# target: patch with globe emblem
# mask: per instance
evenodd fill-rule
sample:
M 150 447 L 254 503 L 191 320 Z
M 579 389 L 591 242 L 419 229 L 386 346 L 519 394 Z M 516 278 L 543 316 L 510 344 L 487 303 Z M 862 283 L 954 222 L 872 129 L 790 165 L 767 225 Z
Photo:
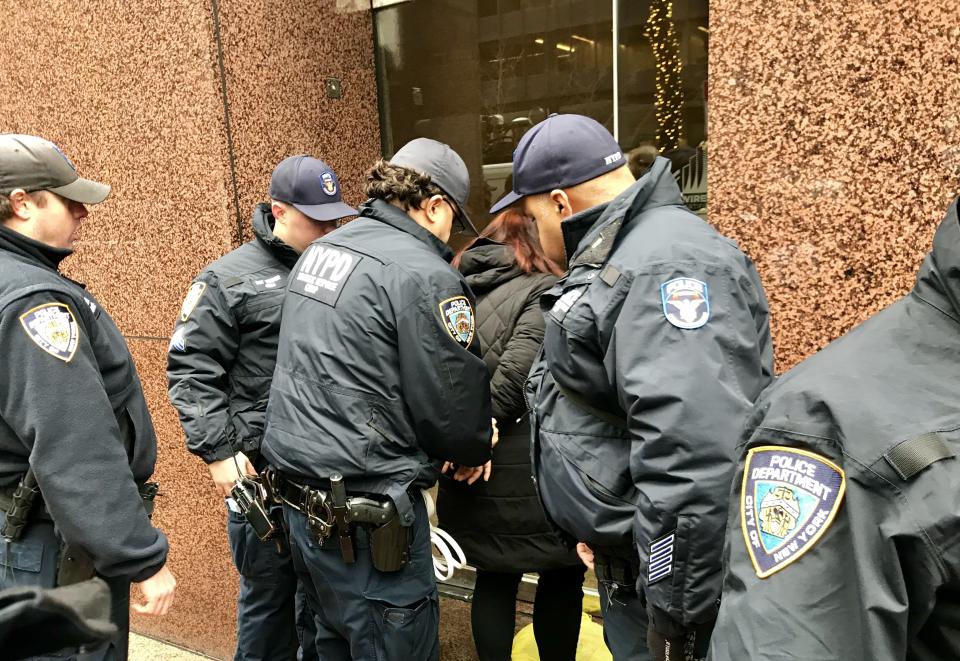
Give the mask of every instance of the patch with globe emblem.
M 443 300 L 439 305 L 445 328 L 452 338 L 464 347 L 469 347 L 475 335 L 475 315 L 470 301 L 463 295 Z
M 27 334 L 34 343 L 49 354 L 68 363 L 73 358 L 79 343 L 80 333 L 78 324 L 71 310 L 65 303 L 48 303 L 33 308 L 20 316 L 21 323 Z
M 833 462 L 815 453 L 801 449 L 776 446 L 762 446 L 750 449 L 746 458 L 740 502 L 741 527 L 748 552 L 758 577 L 765 578 L 782 569 L 802 556 L 818 541 L 831 525 L 841 505 L 845 489 L 845 476 L 843 470 Z
M 681 329 L 690 330 L 700 328 L 706 324 L 710 316 L 710 306 L 707 284 L 697 279 L 681 277 L 670 280 L 662 284 L 660 288 L 664 315 L 671 324 Z

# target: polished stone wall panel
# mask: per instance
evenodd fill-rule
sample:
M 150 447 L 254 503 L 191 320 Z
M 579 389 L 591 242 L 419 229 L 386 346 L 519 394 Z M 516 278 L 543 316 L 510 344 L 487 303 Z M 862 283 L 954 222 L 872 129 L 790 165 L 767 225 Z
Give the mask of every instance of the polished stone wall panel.
M 254 204 L 267 200 L 270 175 L 276 164 L 287 156 L 304 153 L 326 160 L 338 175 L 346 202 L 356 205 L 365 199 L 362 191 L 365 172 L 380 154 L 380 145 L 371 12 L 339 9 L 333 0 L 292 0 L 281 3 L 270 0 L 220 0 L 221 29 L 235 151 L 241 215 L 245 239 L 251 236 L 249 219 Z M 325 80 L 334 77 L 341 82 L 342 98 L 327 99 Z
M 710 6 L 709 155 L 709 219 L 721 229 L 738 240 L 757 263 L 771 303 L 778 368 L 789 367 L 908 291 L 942 214 L 960 189 L 960 113 L 954 101 L 959 95 L 960 2 L 900 0 L 869 2 L 820 2 L 813 0 L 716 0 Z
M 114 190 L 106 202 L 93 208 L 82 230 L 77 255 L 65 261 L 65 272 L 89 285 L 128 335 L 167 336 L 192 272 L 230 247 L 228 181 L 221 103 L 217 95 L 209 12 L 204 3 L 167 0 L 131 4 L 117 0 L 47 0 L 4 4 L 5 29 L 0 37 L 0 66 L 7 92 L 0 96 L 0 130 L 41 134 L 59 144 L 76 164 L 82 175 L 109 183 Z
M 154 476 L 161 486 L 153 522 L 165 532 L 170 543 L 169 566 L 178 581 L 175 605 L 167 616 L 158 619 L 133 615 L 132 629 L 222 659 L 231 658 L 234 650 L 235 606 L 238 589 L 238 576 L 230 557 L 226 531 L 226 510 L 222 498 L 215 491 L 208 471 L 202 462 L 186 451 L 176 411 L 167 403 L 165 370 L 167 341 L 129 339 L 128 343 L 134 356 L 158 435 L 158 466 Z M 136 599 L 138 593 L 135 589 L 131 597 Z

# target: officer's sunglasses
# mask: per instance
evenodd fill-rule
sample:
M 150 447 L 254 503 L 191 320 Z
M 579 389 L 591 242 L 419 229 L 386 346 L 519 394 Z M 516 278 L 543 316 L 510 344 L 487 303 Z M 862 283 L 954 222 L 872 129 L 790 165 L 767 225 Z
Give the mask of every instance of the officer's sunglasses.
M 461 210 L 459 206 L 451 199 L 446 196 L 442 196 L 443 200 L 447 202 L 451 209 L 454 215 L 454 221 L 456 230 L 455 233 L 466 236 L 479 236 L 479 233 L 473 225 Z

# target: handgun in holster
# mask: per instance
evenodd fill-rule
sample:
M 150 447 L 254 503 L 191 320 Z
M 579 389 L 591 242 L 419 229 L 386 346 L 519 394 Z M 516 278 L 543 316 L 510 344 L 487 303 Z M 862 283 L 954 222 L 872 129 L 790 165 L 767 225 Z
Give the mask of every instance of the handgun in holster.
M 355 497 L 348 500 L 349 519 L 364 526 L 369 540 L 372 563 L 377 570 L 384 572 L 400 571 L 409 561 L 412 538 L 412 528 L 402 526 L 400 517 L 393 502 L 389 500 L 379 501 L 361 497 Z

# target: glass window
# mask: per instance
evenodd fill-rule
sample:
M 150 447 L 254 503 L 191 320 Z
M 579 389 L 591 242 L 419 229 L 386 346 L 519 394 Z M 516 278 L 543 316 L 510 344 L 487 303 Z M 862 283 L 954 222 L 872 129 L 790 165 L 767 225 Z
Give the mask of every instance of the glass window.
M 462 155 L 470 170 L 472 185 L 469 212 L 479 226 L 486 225 L 488 207 L 510 187 L 512 152 L 527 129 L 552 113 L 578 113 L 593 117 L 617 135 L 625 151 L 661 152 L 684 163 L 701 153 L 706 131 L 704 86 L 707 57 L 707 0 L 415 0 L 375 11 L 383 155 L 388 157 L 406 142 L 421 135 L 447 142 Z M 619 38 L 614 48 L 614 7 L 618 8 Z M 616 86 L 613 79 L 615 63 L 619 72 Z

